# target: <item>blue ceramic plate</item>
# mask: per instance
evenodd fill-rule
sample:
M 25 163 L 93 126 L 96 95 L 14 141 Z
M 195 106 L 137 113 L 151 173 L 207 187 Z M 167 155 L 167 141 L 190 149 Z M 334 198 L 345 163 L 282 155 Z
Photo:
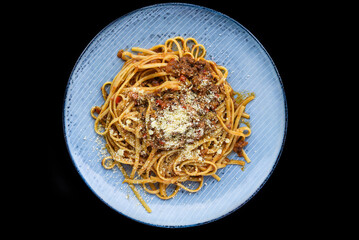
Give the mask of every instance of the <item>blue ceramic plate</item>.
M 150 6 L 132 12 L 117 19 L 102 30 L 90 43 L 79 58 L 68 81 L 64 103 L 63 121 L 65 137 L 69 152 L 78 171 L 88 185 L 97 196 L 116 211 L 139 222 L 162 227 L 187 227 L 210 222 L 225 216 L 241 207 L 260 189 L 272 172 L 278 160 L 285 140 L 287 121 L 286 100 L 281 80 L 275 65 L 264 48 L 254 36 L 240 24 L 229 17 L 213 10 L 204 7 L 187 4 L 170 3 Z M 111 81 L 125 63 L 116 56 L 119 49 L 127 49 L 135 46 L 145 48 L 164 43 L 166 39 L 174 36 L 193 37 L 207 48 L 206 58 L 226 67 L 229 71 L 227 80 L 236 91 L 246 90 L 256 93 L 256 99 L 249 104 L 246 110 L 251 116 L 252 135 L 248 139 L 246 151 L 252 162 L 246 166 L 243 172 L 238 165 L 231 165 L 217 172 L 222 179 L 219 183 L 211 177 L 205 178 L 205 184 L 199 192 L 192 194 L 182 191 L 172 200 L 161 200 L 155 196 L 144 193 L 141 187 L 137 187 L 153 212 L 147 213 L 126 184 L 121 184 L 124 178 L 119 170 L 106 170 L 99 164 L 105 152 L 103 141 L 93 130 L 94 121 L 90 115 L 91 106 L 102 106 L 103 100 L 100 89 L 104 82 Z M 232 152 L 231 158 L 237 158 Z

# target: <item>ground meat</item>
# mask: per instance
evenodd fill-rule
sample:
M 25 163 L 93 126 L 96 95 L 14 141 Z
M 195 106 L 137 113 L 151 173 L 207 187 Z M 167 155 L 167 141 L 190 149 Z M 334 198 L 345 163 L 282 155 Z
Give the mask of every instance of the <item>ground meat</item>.
M 211 66 L 207 61 L 201 60 L 197 61 L 187 54 L 186 56 L 181 57 L 178 61 L 174 59 L 170 60 L 167 65 L 165 70 L 169 73 L 175 77 L 180 81 L 191 86 L 192 91 L 202 96 L 206 94 L 207 90 L 212 88 L 216 82 L 212 74 L 213 70 L 212 71 Z M 214 90 L 213 93 L 217 93 L 218 91 L 218 86 L 216 86 L 217 89 Z
M 249 143 L 245 141 L 241 138 L 234 144 L 234 146 L 233 151 L 236 152 L 239 157 L 243 157 L 242 151 L 243 147 L 244 147 Z
M 171 73 L 175 75 L 179 75 L 178 68 L 179 68 L 178 64 L 179 66 L 179 62 L 177 60 L 173 59 L 171 59 L 168 63 L 165 69 L 166 72 Z
M 122 58 L 122 55 L 124 51 L 123 49 L 122 49 L 118 51 L 117 56 L 118 58 Z
M 219 94 L 221 92 L 220 87 L 224 85 L 223 84 L 219 85 L 211 84 L 208 88 L 208 90 L 212 92 L 214 94 Z
M 179 61 L 173 59 L 169 61 L 166 67 L 166 72 L 171 73 L 175 76 L 179 78 L 182 74 L 183 75 L 188 78 L 191 78 L 195 76 L 207 75 L 210 71 L 210 66 L 208 62 L 202 60 L 196 61 L 190 56 L 189 55 L 185 55 L 179 59 Z M 202 77 L 199 78 L 202 79 Z
M 191 57 L 187 55 L 181 58 L 180 57 L 179 66 L 179 70 L 180 74 L 186 76 L 187 78 L 192 77 L 196 74 L 197 70 L 196 66 L 195 65 L 195 60 Z

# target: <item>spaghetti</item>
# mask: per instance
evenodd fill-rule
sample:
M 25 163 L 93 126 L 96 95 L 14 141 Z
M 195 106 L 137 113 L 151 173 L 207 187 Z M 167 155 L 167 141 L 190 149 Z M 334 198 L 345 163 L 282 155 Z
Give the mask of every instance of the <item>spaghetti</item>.
M 254 98 L 254 94 L 241 94 L 234 91 L 226 80 L 228 73 L 226 68 L 204 58 L 207 50 L 193 38 L 174 37 L 169 39 L 162 45 L 158 45 L 148 49 L 134 47 L 129 51 L 120 50 L 117 56 L 126 61 L 121 69 L 112 82 L 106 82 L 101 89 L 105 103 L 100 107 L 96 106 L 91 109 L 91 114 L 95 121 L 94 128 L 97 134 L 104 136 L 106 143 L 106 147 L 111 156 L 103 158 L 102 162 L 103 168 L 110 169 L 117 165 L 121 170 L 125 178 L 124 182 L 129 184 L 137 197 L 147 211 L 152 212 L 133 185 L 141 184 L 148 193 L 157 195 L 160 199 L 169 199 L 174 197 L 181 188 L 189 192 L 197 192 L 202 188 L 204 176 L 211 176 L 219 181 L 220 177 L 216 174 L 217 170 L 231 164 L 243 166 L 251 161 L 243 149 L 248 143 L 244 140 L 252 134 L 249 125 L 242 126 L 243 118 L 249 118 L 249 114 L 245 113 L 246 105 Z M 226 157 L 233 151 L 245 160 L 231 160 Z M 197 188 L 190 188 L 185 182 L 196 182 Z M 131 171 L 128 175 L 122 164 L 131 166 Z

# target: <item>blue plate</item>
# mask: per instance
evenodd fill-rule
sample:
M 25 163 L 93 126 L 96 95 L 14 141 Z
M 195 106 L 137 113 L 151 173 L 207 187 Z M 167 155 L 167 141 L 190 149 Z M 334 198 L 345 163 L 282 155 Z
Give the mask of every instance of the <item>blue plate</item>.
M 143 223 L 163 227 L 187 227 L 210 222 L 225 216 L 243 206 L 264 184 L 273 170 L 279 158 L 285 139 L 287 123 L 287 112 L 285 95 L 282 83 L 276 67 L 265 49 L 251 33 L 236 21 L 225 15 L 207 8 L 190 4 L 168 3 L 155 5 L 139 9 L 117 19 L 102 30 L 90 43 L 80 56 L 69 78 L 64 102 L 63 119 L 65 137 L 68 149 L 74 164 L 83 179 L 97 196 L 116 211 L 130 218 Z M 246 110 L 251 116 L 252 135 L 248 139 L 246 151 L 252 162 L 246 166 L 243 172 L 238 165 L 231 165 L 217 172 L 222 179 L 219 183 L 211 177 L 206 178 L 203 188 L 197 193 L 180 192 L 173 200 L 162 200 L 143 191 L 141 186 L 136 186 L 153 212 L 148 214 L 138 201 L 127 184 L 121 184 L 124 178 L 119 170 L 106 170 L 99 164 L 105 153 L 103 140 L 93 131 L 94 121 L 90 115 L 91 106 L 102 106 L 103 100 L 100 89 L 104 82 L 111 81 L 125 63 L 116 56 L 119 49 L 126 49 L 135 46 L 145 48 L 164 43 L 166 39 L 177 36 L 193 37 L 206 47 L 207 53 L 206 58 L 226 67 L 230 71 L 227 80 L 236 91 L 247 90 L 256 94 L 256 99 L 249 104 Z M 231 158 L 238 158 L 232 152 Z

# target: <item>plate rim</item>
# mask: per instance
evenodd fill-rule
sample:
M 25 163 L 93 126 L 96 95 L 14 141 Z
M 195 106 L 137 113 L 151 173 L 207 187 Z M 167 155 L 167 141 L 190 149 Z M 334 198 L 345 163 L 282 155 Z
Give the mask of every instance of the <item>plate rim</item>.
M 62 115 L 62 127 L 65 144 L 73 165 L 74 165 L 76 170 L 90 190 L 104 203 L 113 210 L 130 219 L 143 224 L 156 227 L 167 228 L 183 228 L 199 226 L 214 222 L 227 216 L 238 210 L 256 195 L 259 190 L 263 187 L 270 177 L 278 163 L 284 148 L 286 140 L 288 124 L 288 107 L 283 83 L 278 70 L 273 60 L 267 51 L 261 43 L 250 31 L 237 21 L 229 16 L 219 11 L 200 5 L 188 3 L 172 2 L 161 3 L 145 6 L 134 10 L 122 15 L 109 23 L 96 34 L 86 46 L 77 59 L 72 69 L 66 85 L 63 98 Z M 202 9 L 219 15 L 231 21 L 248 33 L 260 47 L 269 59 L 274 69 L 279 81 L 283 96 L 284 110 L 284 127 L 283 138 L 278 155 L 270 171 L 264 180 L 251 196 L 247 198 L 244 202 L 232 210 L 218 217 L 205 221 L 197 223 L 184 225 L 168 225 L 154 224 L 149 222 L 145 222 L 131 217 L 114 208 L 108 203 L 91 187 L 82 174 L 75 161 L 68 142 L 65 120 L 66 113 L 65 112 L 67 100 L 67 97 L 69 90 L 70 81 L 80 60 L 92 44 L 106 29 L 110 27 L 116 22 L 128 16 L 137 12 L 152 8 L 161 7 L 163 6 L 185 6 Z

